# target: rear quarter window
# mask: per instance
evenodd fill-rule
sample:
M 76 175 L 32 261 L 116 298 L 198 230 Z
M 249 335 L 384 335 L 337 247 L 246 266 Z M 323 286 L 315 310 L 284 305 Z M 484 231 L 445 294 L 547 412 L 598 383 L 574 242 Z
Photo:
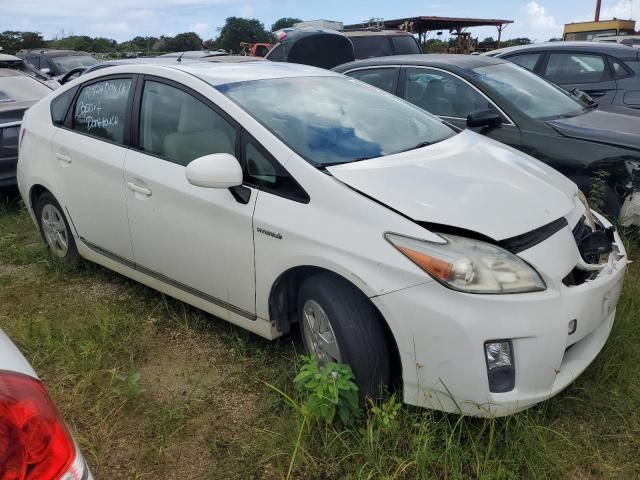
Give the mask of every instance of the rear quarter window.
M 622 61 L 618 59 L 613 57 L 609 57 L 609 62 L 614 75 L 617 78 L 622 78 L 627 77 L 633 75 L 633 73 L 629 67 Z
M 63 125 L 65 120 L 68 109 L 74 97 L 78 87 L 75 87 L 62 94 L 56 98 L 52 100 L 51 105 L 51 112 L 52 122 L 57 125 Z

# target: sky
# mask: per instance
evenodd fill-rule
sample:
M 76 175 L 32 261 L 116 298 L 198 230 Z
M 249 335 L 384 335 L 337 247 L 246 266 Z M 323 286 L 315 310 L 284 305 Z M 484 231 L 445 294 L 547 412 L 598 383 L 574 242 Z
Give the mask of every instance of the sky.
M 215 38 L 226 17 L 235 16 L 260 19 L 268 29 L 280 17 L 297 17 L 305 20 L 324 19 L 355 23 L 371 18 L 392 19 L 418 15 L 507 19 L 516 21 L 503 32 L 503 38 L 528 37 L 535 41 L 542 41 L 561 36 L 564 22 L 592 20 L 595 7 L 595 0 L 434 0 L 428 1 L 406 0 L 393 1 L 387 0 L 134 0 L 103 0 L 99 2 L 83 0 L 0 0 L 0 30 L 25 30 L 41 32 L 46 39 L 70 34 L 109 37 L 121 42 L 137 36 L 173 35 L 187 31 L 195 31 L 204 39 Z M 603 0 L 602 18 L 632 18 L 640 21 L 640 0 Z M 494 27 L 471 29 L 473 37 L 498 36 Z

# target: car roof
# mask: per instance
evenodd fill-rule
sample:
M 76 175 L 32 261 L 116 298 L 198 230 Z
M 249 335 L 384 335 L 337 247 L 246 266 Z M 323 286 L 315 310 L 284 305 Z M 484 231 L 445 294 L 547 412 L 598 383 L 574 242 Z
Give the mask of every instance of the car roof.
M 227 55 L 225 56 L 215 56 L 202 58 L 201 61 L 215 62 L 226 63 L 239 63 L 252 62 L 269 61 L 262 57 L 249 56 L 235 55 Z
M 509 53 L 533 51 L 555 51 L 559 50 L 570 51 L 591 52 L 611 55 L 623 59 L 630 59 L 634 60 L 638 58 L 638 49 L 629 46 L 616 43 L 609 43 L 585 41 L 575 41 L 571 42 L 560 41 L 556 42 L 536 43 L 533 44 L 509 47 L 495 50 L 482 54 L 489 56 L 502 56 Z
M 137 58 L 107 60 L 87 68 L 83 74 L 89 73 L 109 67 L 123 65 L 142 65 L 146 64 L 153 65 L 167 65 L 195 63 L 199 63 L 206 59 L 184 58 L 178 62 L 176 57 L 139 57 Z
M 83 51 L 70 50 L 58 49 L 48 49 L 37 49 L 21 50 L 17 53 L 22 54 L 39 54 L 44 55 L 50 57 L 73 56 L 92 56 L 88 53 Z
M 355 68 L 371 66 L 396 65 L 441 66 L 441 67 L 450 66 L 456 67 L 460 69 L 469 69 L 497 64 L 507 63 L 507 61 L 497 58 L 475 55 L 445 54 L 415 54 L 411 55 L 403 55 L 378 57 L 351 62 L 337 67 L 333 70 L 341 72 Z
M 263 61 L 236 63 L 230 63 L 199 61 L 192 62 L 156 63 L 139 65 L 131 64 L 133 73 L 142 73 L 157 74 L 164 69 L 171 69 L 181 71 L 194 76 L 213 86 L 250 81 L 284 78 L 305 77 L 340 77 L 340 75 L 328 70 L 297 64 L 279 62 Z M 127 72 L 126 63 L 119 66 L 113 66 L 121 73 Z M 103 74 L 108 75 L 113 73 L 105 70 Z M 102 69 L 90 73 L 102 73 Z M 94 79 L 100 78 L 98 74 Z
M 404 31 L 396 30 L 375 30 L 360 29 L 356 30 L 343 30 L 339 32 L 349 37 L 353 37 L 364 36 L 368 37 L 371 36 L 400 36 L 398 35 L 407 36 L 411 36 L 412 34 Z
M 232 63 L 204 62 L 192 63 L 184 65 L 172 65 L 171 67 L 193 75 L 214 86 L 249 81 L 283 78 L 306 77 L 316 77 L 337 76 L 337 74 L 328 70 L 297 64 L 267 61 L 263 62 L 254 62 Z
M 204 50 L 205 51 L 181 51 L 166 53 L 158 56 L 158 58 L 173 58 L 177 57 L 184 58 L 190 58 L 194 59 L 221 56 L 226 56 L 229 54 L 225 51 L 219 50 L 212 50 L 208 51 Z

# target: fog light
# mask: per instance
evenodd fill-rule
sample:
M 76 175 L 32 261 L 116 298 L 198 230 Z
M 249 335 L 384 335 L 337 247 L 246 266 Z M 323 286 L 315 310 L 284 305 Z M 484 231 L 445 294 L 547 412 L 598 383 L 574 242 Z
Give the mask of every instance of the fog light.
M 577 329 L 577 319 L 572 319 L 568 324 L 568 335 L 571 335 L 575 333 Z
M 498 393 L 508 392 L 514 388 L 515 384 L 515 373 L 512 344 L 510 340 L 498 340 L 485 342 L 485 356 L 488 374 L 489 386 L 491 392 Z

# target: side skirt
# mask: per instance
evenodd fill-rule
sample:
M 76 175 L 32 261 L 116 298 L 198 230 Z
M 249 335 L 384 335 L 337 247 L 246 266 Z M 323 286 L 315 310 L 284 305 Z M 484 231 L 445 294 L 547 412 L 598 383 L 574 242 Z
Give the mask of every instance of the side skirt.
M 77 248 L 82 257 L 116 272 L 172 297 L 180 300 L 269 340 L 275 339 L 282 335 L 276 328 L 275 323 L 258 317 L 208 295 L 181 284 L 158 274 L 153 273 L 145 269 L 137 269 L 132 262 L 118 259 L 113 255 L 89 244 L 80 238 L 76 237 Z

